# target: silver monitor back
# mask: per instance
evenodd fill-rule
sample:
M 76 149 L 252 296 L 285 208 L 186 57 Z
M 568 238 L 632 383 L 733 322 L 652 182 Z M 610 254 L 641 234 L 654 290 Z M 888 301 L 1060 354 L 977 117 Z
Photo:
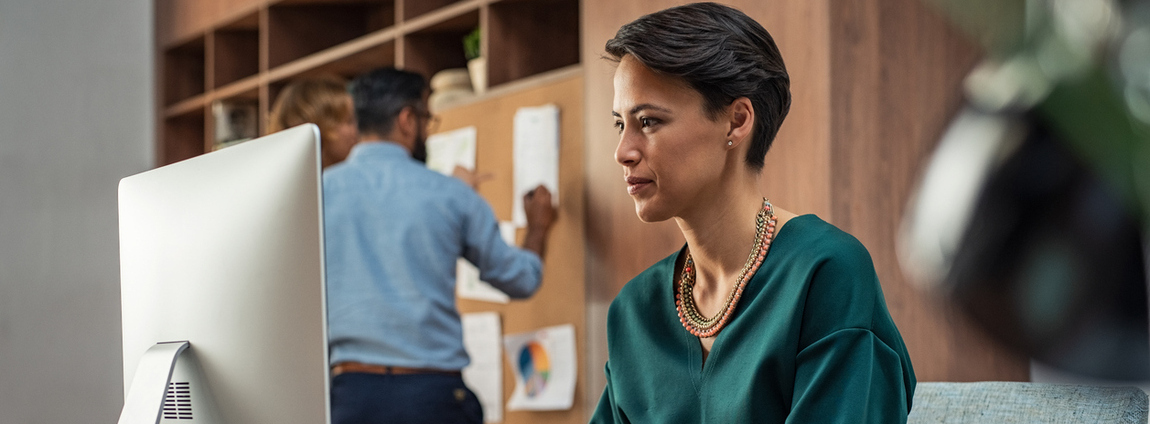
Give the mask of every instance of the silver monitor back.
M 124 380 L 126 394 L 142 355 L 157 342 L 189 341 L 222 423 L 330 423 L 328 356 L 324 273 L 323 228 L 318 128 L 308 124 L 122 179 L 119 188 L 120 255 L 121 263 Z

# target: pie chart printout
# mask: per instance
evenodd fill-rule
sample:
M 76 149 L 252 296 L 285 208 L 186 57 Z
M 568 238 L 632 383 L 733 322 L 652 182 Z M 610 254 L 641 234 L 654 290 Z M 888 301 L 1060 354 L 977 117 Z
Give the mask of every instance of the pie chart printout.
M 515 379 L 515 387 L 507 404 L 507 411 L 530 410 L 534 411 L 567 410 L 573 407 L 576 378 L 575 329 L 572 324 L 564 324 L 522 333 L 504 335 L 504 351 L 508 366 L 513 371 Z
M 524 379 L 526 395 L 530 398 L 534 398 L 544 390 L 551 375 L 551 369 L 546 350 L 536 342 L 532 341 L 524 345 L 519 354 L 519 366 L 520 372 Z

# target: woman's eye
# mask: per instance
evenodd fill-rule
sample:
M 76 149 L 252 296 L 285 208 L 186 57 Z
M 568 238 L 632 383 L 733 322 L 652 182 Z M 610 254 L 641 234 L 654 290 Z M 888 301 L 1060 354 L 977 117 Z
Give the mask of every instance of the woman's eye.
M 642 127 L 647 128 L 657 123 L 657 120 L 651 118 L 643 117 L 645 118 L 640 118 L 639 121 Z
M 619 121 L 615 121 L 614 123 L 614 127 L 621 133 L 623 131 L 624 127 L 624 126 L 623 122 Z

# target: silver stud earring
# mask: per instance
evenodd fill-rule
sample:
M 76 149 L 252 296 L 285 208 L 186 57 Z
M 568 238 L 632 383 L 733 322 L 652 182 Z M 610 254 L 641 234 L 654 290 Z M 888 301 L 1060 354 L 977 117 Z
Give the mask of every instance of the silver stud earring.
M 732 146 L 733 145 L 733 141 L 729 140 L 728 141 L 728 146 Z

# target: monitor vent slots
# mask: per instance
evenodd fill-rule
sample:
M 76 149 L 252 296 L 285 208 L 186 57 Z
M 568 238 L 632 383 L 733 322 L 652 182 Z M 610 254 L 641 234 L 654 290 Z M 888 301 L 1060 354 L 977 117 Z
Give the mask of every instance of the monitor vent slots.
M 184 420 L 193 420 L 191 396 L 190 383 L 186 382 L 171 382 L 165 397 L 163 408 L 163 419 L 168 420 L 173 420 L 177 419 Z

